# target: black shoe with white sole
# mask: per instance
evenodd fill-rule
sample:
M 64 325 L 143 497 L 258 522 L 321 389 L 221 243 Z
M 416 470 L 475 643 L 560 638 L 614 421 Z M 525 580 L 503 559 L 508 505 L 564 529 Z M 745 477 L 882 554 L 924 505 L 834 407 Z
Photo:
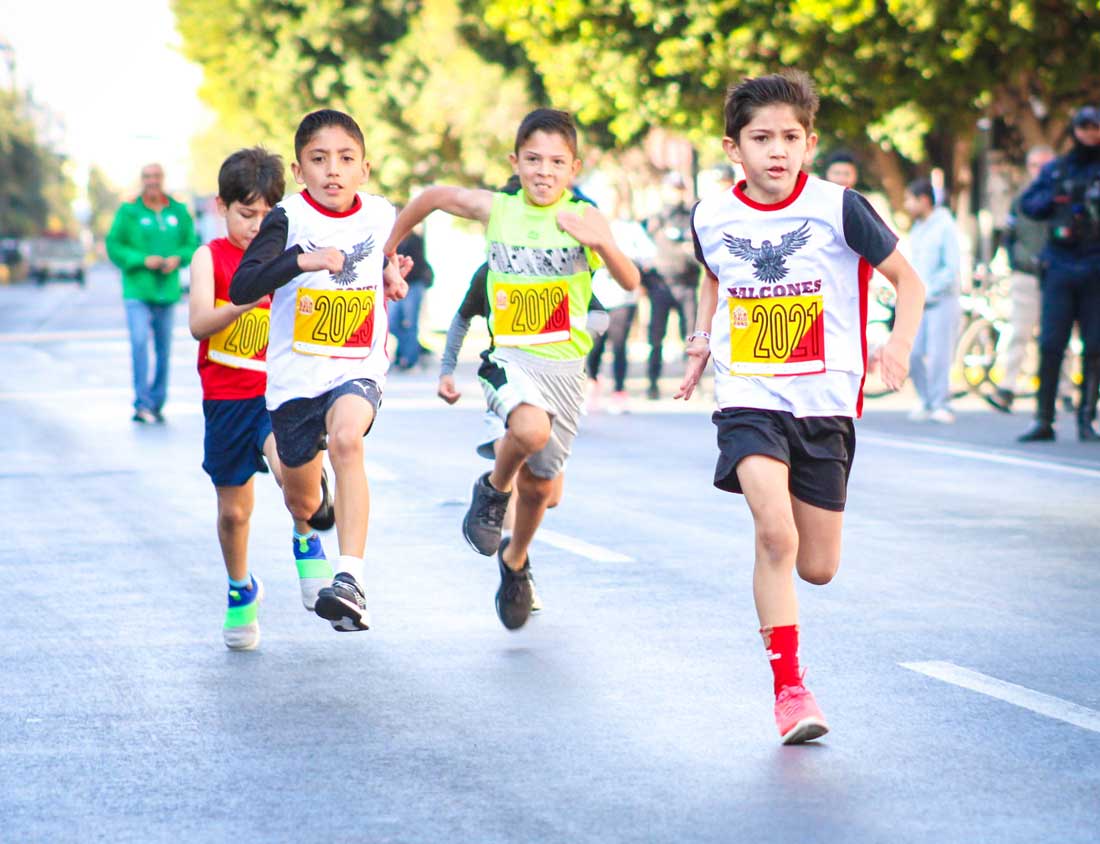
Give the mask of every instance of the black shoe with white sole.
M 517 571 L 508 566 L 503 559 L 503 552 L 510 542 L 510 538 L 505 538 L 501 544 L 497 555 L 501 581 L 495 599 L 496 611 L 501 622 L 508 630 L 517 630 L 526 623 L 532 611 L 532 583 L 529 556 L 524 562 L 524 566 Z
M 335 576 L 330 586 L 324 587 L 318 592 L 315 607 L 315 613 L 330 622 L 335 630 L 342 632 L 350 632 L 369 629 L 369 616 L 367 612 L 364 592 L 354 577 L 346 572 L 339 572 Z

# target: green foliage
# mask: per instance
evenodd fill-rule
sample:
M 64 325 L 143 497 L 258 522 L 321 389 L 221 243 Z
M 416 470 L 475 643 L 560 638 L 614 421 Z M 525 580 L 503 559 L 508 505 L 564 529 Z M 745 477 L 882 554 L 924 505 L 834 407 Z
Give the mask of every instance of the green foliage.
M 583 120 L 606 120 L 619 144 L 633 143 L 653 124 L 679 129 L 713 150 L 721 133 L 724 88 L 732 81 L 796 65 L 812 74 L 823 98 L 819 124 L 833 137 L 853 142 L 887 142 L 913 159 L 921 158 L 920 137 L 927 126 L 949 134 L 972 134 L 977 117 L 991 110 L 1025 131 L 1039 100 L 1051 115 L 1036 125 L 1050 138 L 1063 128 L 1066 114 L 1079 102 L 1097 99 L 1100 83 L 1095 70 L 1100 66 L 1099 14 L 1095 0 L 792 0 L 783 3 L 759 0 L 602 0 L 486 0 L 486 19 L 514 43 L 523 44 L 555 102 L 578 111 Z
M 64 172 L 64 158 L 41 143 L 29 115 L 30 103 L 23 93 L 3 90 L 0 94 L 0 234 L 19 237 L 37 234 L 49 228 L 71 228 L 72 216 L 69 204 L 73 196 L 73 187 Z
M 347 110 L 363 127 L 372 166 L 372 189 L 400 195 L 413 184 L 434 180 L 499 183 L 507 176 L 506 156 L 511 146 L 510 134 L 529 106 L 532 80 L 515 50 L 485 26 L 480 17 L 457 0 L 378 0 L 370 5 L 350 0 L 173 0 L 186 55 L 204 67 L 203 97 L 220 116 L 215 135 L 200 141 L 201 169 L 215 173 L 222 157 L 237 147 L 261 143 L 291 159 L 293 133 L 302 115 L 321 106 Z
M 120 194 L 97 166 L 92 166 L 89 172 L 87 188 L 87 196 L 90 212 L 89 227 L 94 237 L 98 240 L 102 240 L 109 230 L 116 212 L 120 204 Z

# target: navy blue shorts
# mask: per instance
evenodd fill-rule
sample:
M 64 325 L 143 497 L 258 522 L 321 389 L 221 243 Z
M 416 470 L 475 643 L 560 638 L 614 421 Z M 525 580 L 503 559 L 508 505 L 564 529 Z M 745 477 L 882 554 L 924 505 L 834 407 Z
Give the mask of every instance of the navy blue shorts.
M 202 466 L 217 487 L 243 486 L 255 473 L 269 471 L 263 456 L 263 444 L 273 428 L 263 395 L 248 399 L 203 400 L 203 411 L 205 420 L 204 459 Z
M 348 381 L 317 397 L 292 399 L 270 412 L 272 428 L 274 432 L 278 456 L 284 465 L 293 468 L 300 467 L 311 461 L 326 445 L 326 414 L 337 399 L 345 395 L 357 395 L 372 405 L 376 415 L 381 402 L 381 392 L 374 380 L 362 378 Z M 369 426 L 362 436 L 370 432 Z
M 742 493 L 736 469 L 741 460 L 752 455 L 765 455 L 785 463 L 789 468 L 789 492 L 800 500 L 823 509 L 838 512 L 845 510 L 847 485 L 853 461 L 856 441 L 854 423 L 851 418 L 838 416 L 796 418 L 790 412 L 745 408 L 724 408 L 713 413 L 712 420 L 717 428 L 719 455 L 713 484 L 724 491 Z

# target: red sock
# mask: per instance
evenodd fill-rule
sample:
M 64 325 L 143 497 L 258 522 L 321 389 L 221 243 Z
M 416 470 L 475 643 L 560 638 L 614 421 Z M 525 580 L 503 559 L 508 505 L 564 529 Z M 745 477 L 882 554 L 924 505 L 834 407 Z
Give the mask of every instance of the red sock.
M 798 625 L 788 625 L 769 628 L 761 628 L 760 632 L 764 640 L 774 677 L 774 691 L 777 696 L 783 686 L 797 686 L 801 684 L 801 679 L 798 658 Z

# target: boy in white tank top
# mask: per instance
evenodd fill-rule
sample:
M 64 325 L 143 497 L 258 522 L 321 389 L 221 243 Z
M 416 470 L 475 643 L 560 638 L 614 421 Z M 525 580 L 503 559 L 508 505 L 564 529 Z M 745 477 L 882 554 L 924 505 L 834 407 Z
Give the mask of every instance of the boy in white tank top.
M 855 442 L 853 419 L 860 414 L 867 352 L 865 338 L 867 280 L 875 267 L 897 288 L 897 314 L 893 335 L 874 360 L 889 388 L 899 389 L 907 376 L 909 355 L 922 311 L 924 290 L 917 274 L 896 249 L 897 239 L 860 194 L 803 173 L 817 142 L 812 123 L 819 103 L 808 75 L 796 71 L 742 81 L 728 90 L 725 107 L 727 156 L 745 170 L 745 180 L 727 192 L 702 200 L 693 212 L 692 227 L 697 257 L 704 266 L 697 325 L 688 345 L 689 364 L 676 398 L 690 398 L 711 355 L 714 359 L 719 457 L 714 484 L 721 489 L 744 494 L 754 519 L 756 547 L 753 587 L 760 628 L 774 676 L 775 715 L 782 742 L 790 744 L 816 739 L 829 729 L 811 693 L 804 687 L 798 663 L 798 611 L 792 571 L 812 584 L 828 584 L 839 566 L 843 509 Z

